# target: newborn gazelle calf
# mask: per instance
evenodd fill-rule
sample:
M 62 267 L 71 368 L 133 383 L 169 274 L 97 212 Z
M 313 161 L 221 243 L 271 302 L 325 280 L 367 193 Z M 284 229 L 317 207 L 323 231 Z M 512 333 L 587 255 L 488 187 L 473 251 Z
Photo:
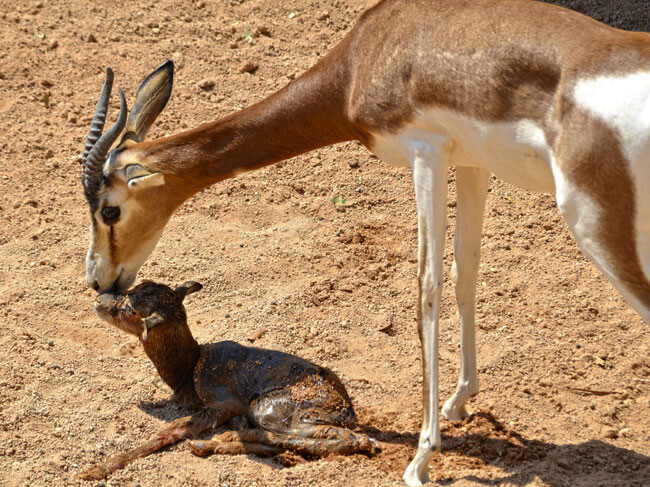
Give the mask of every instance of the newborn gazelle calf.
M 112 457 L 105 462 L 89 469 L 79 476 L 84 479 L 101 479 L 131 462 L 184 439 L 192 439 L 204 431 L 221 425 L 236 418 L 245 418 L 240 423 L 251 425 L 253 429 L 225 433 L 212 440 L 188 440 L 191 451 L 201 456 L 213 453 L 270 456 L 289 450 L 309 456 L 324 456 L 330 454 L 374 453 L 377 449 L 373 441 L 363 434 L 352 432 L 357 420 L 351 401 L 339 378 L 331 371 L 289 354 L 240 345 L 231 341 L 199 345 L 190 332 L 183 303 L 185 296 L 203 288 L 199 283 L 188 281 L 174 290 L 164 285 L 146 281 L 124 294 L 102 294 L 96 299 L 95 308 L 100 317 L 126 332 L 138 336 L 147 355 L 152 361 L 161 377 L 173 390 L 176 399 L 198 410 L 195 414 L 175 420 L 152 439 L 129 451 Z

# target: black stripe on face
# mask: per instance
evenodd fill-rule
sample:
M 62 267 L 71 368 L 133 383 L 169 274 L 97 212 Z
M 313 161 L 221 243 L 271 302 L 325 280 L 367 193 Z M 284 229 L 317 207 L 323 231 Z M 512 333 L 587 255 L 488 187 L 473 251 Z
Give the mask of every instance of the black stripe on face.
M 114 232 L 114 228 L 112 224 L 109 227 L 109 253 L 111 262 L 115 262 L 115 256 L 117 248 L 115 240 Z

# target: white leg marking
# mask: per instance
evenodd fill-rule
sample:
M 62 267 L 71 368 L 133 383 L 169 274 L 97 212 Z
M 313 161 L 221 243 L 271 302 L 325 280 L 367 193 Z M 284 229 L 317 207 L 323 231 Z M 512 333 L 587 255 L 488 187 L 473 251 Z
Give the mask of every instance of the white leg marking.
M 459 166 L 456 173 L 457 179 L 457 211 L 454 247 L 455 251 L 454 267 L 456 298 L 460 316 L 461 334 L 461 364 L 459 380 L 455 394 L 446 402 L 441 413 L 449 420 L 460 420 L 470 415 L 464 406 L 467 400 L 478 393 L 479 389 L 477 370 L 475 332 L 475 308 L 476 284 L 480 258 L 480 243 L 489 176 L 489 172 L 483 169 Z
M 440 447 L 441 442 L 438 412 L 438 349 L 439 315 L 443 279 L 442 272 L 442 264 L 445 241 L 447 187 L 447 152 L 444 148 L 445 137 L 441 137 L 440 143 L 434 145 L 427 143 L 409 144 L 409 160 L 412 165 L 418 214 L 419 250 L 419 291 L 418 314 L 423 354 L 423 395 L 424 403 L 423 420 L 417 453 L 402 477 L 408 486 L 418 486 L 429 481 L 428 474 L 428 466 L 430 458 Z

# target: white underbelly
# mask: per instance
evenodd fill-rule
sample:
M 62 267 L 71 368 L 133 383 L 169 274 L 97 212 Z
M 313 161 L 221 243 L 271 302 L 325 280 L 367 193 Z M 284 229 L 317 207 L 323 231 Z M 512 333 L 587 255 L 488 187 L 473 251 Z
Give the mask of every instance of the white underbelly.
M 552 193 L 555 189 L 551 167 L 552 153 L 541 128 L 531 121 L 523 120 L 512 122 L 489 122 L 481 121 L 453 112 L 433 107 L 422 113 L 413 121 L 404 126 L 395 133 L 383 133 L 373 134 L 374 140 L 371 148 L 372 152 L 388 163 L 400 166 L 409 166 L 409 148 L 420 143 L 425 143 L 429 145 L 444 144 L 448 146 L 439 152 L 448 154 L 447 164 L 451 166 L 468 166 L 485 168 L 504 181 L 525 189 L 534 191 Z

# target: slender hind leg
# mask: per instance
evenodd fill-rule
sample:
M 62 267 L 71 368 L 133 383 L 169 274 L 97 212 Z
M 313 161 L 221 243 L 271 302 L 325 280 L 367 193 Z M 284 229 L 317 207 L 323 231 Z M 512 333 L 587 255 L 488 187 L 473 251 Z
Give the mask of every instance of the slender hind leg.
M 366 435 L 358 434 L 344 428 L 329 426 L 316 426 L 314 431 L 315 437 L 307 437 L 290 434 L 278 433 L 257 429 L 226 432 L 211 440 L 196 440 L 188 441 L 188 445 L 194 453 L 200 456 L 205 456 L 213 453 L 230 454 L 255 454 L 261 456 L 271 456 L 286 450 L 290 450 L 303 455 L 323 457 L 333 453 L 346 455 L 357 453 L 373 454 L 379 449 Z
M 234 415 L 227 410 L 205 409 L 193 415 L 181 418 L 174 421 L 167 427 L 160 431 L 154 438 L 131 450 L 111 457 L 104 462 L 88 469 L 79 475 L 80 480 L 97 480 L 104 479 L 111 473 L 123 468 L 136 459 L 144 457 L 178 441 L 197 435 L 203 431 L 218 426 Z
M 419 295 L 417 306 L 418 324 L 422 348 L 423 380 L 423 420 L 417 453 L 402 477 L 408 486 L 418 486 L 428 481 L 428 463 L 434 453 L 439 450 L 441 442 L 438 412 L 438 351 L 439 313 L 443 282 L 442 264 L 445 242 L 447 186 L 447 152 L 444 147 L 448 139 L 441 136 L 437 146 L 427 143 L 415 144 L 409 157 L 412 166 L 418 214 L 418 236 L 419 246 L 418 253 L 419 269 L 418 273 Z
M 479 387 L 477 372 L 475 333 L 475 308 L 476 284 L 480 258 L 480 250 L 481 234 L 489 175 L 485 169 L 459 166 L 456 171 L 457 181 L 457 211 L 454 247 L 455 257 L 453 268 L 457 304 L 459 309 L 461 332 L 461 360 L 460 375 L 456 391 L 443 407 L 442 413 L 448 420 L 460 420 L 470 415 L 464 406 L 467 400 L 478 393 Z

